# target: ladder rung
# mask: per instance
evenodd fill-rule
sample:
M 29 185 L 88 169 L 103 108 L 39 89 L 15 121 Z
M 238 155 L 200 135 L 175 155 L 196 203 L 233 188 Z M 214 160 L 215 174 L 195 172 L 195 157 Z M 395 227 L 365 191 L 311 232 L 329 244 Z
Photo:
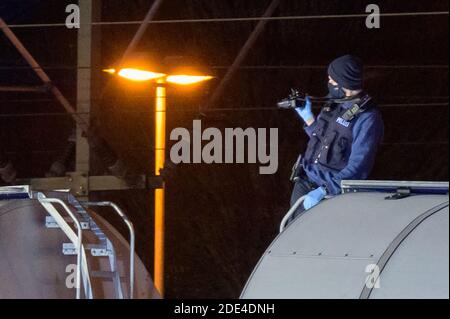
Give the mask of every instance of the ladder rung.
M 95 257 L 105 257 L 111 255 L 112 253 L 105 245 L 93 244 L 87 244 L 83 246 L 86 250 L 90 250 L 91 251 L 91 255 Z M 77 254 L 75 246 L 71 243 L 63 243 L 63 254 L 66 255 L 75 255 Z
M 46 219 L 45 224 L 46 228 L 59 228 L 59 226 L 55 220 L 52 216 L 46 216 Z M 89 222 L 87 221 L 80 221 L 81 227 L 84 230 L 89 230 L 90 228 Z M 73 223 L 73 220 L 69 217 L 64 217 L 64 219 L 68 224 Z

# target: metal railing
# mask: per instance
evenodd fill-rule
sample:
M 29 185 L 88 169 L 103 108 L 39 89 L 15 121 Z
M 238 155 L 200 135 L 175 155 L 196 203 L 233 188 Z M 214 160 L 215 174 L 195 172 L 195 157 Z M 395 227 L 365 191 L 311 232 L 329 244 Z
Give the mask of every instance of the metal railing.
M 77 255 L 76 293 L 76 298 L 81 300 L 81 277 L 83 277 L 83 281 L 85 296 L 89 299 L 93 299 L 93 295 L 88 266 L 87 265 L 86 255 L 82 241 L 83 237 L 81 224 L 77 217 L 72 212 L 65 202 L 60 199 L 54 198 L 48 198 L 42 193 L 37 193 L 36 198 L 46 210 L 53 218 L 60 228 L 75 246 Z M 77 235 L 54 206 L 53 204 L 58 204 L 63 208 L 73 221 L 77 229 Z
M 432 194 L 448 194 L 449 190 L 449 182 L 441 182 L 419 181 L 390 181 L 368 180 L 342 180 L 341 185 L 342 193 L 357 192 L 395 192 L 399 189 L 408 189 L 411 193 Z
M 134 227 L 132 223 L 127 216 L 117 205 L 111 202 L 107 201 L 101 202 L 80 202 L 81 205 L 88 207 L 96 206 L 97 207 L 111 207 L 122 219 L 124 223 L 125 223 L 129 230 L 130 235 L 129 239 L 130 243 L 130 253 L 129 264 L 130 269 L 129 286 L 129 298 L 133 300 L 134 290 L 134 282 L 135 264 L 134 260 L 135 252 L 135 234 Z
M 306 195 L 301 197 L 300 197 L 289 210 L 286 214 L 282 220 L 280 225 L 279 232 L 281 233 L 284 231 L 288 224 L 289 219 L 292 217 L 301 204 L 302 204 L 306 197 Z

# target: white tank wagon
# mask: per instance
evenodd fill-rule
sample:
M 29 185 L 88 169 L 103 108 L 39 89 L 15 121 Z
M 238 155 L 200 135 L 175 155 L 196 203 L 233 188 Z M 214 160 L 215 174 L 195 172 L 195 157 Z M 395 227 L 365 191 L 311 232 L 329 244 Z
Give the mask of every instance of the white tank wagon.
M 299 216 L 289 226 L 281 225 L 281 232 L 263 255 L 248 281 L 241 295 L 243 299 L 285 298 L 289 299 L 304 298 L 318 298 L 322 299 L 335 298 L 386 299 L 449 298 L 449 232 L 448 183 L 413 182 L 351 181 L 342 182 L 343 194 L 327 200 Z
M 91 299 L 160 298 L 147 271 L 139 258 L 134 252 L 134 231 L 131 223 L 119 208 L 111 202 L 89 203 L 78 202 L 69 192 L 55 192 L 43 193 L 30 191 L 27 186 L 13 186 L 11 187 L 0 187 L 0 298 L 57 299 L 87 298 Z M 120 215 L 130 230 L 130 243 L 128 243 L 114 227 L 88 207 L 109 206 L 112 211 Z M 77 279 L 77 270 L 79 268 L 81 276 Z

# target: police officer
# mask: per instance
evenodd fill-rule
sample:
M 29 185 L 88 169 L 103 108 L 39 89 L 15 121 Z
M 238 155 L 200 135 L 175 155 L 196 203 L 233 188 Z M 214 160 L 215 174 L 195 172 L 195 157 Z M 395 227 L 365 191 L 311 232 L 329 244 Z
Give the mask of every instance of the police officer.
M 383 122 L 379 111 L 370 98 L 363 90 L 363 65 L 359 58 L 349 55 L 345 55 L 334 60 L 328 67 L 328 78 L 329 98 L 334 100 L 325 106 L 316 118 L 312 111 L 311 102 L 308 98 L 296 110 L 305 123 L 304 129 L 310 138 L 306 151 L 299 164 L 301 168 L 296 179 L 291 198 L 291 207 L 301 197 L 306 195 L 304 202 L 296 211 L 290 221 L 304 211 L 309 209 L 316 205 L 328 195 L 332 196 L 340 193 L 340 181 L 345 180 L 356 180 L 367 179 L 373 167 L 378 146 L 381 142 L 384 130 Z

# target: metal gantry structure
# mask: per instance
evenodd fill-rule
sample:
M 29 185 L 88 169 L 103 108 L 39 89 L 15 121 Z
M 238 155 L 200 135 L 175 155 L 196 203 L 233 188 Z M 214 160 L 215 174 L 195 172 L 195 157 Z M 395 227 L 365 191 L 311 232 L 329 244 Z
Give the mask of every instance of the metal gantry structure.
M 30 185 L 31 189 L 43 190 L 68 189 L 79 198 L 87 199 L 90 191 L 122 190 L 131 189 L 147 189 L 161 184 L 161 178 L 150 177 L 143 175 L 124 178 L 118 175 L 98 176 L 90 176 L 90 148 L 87 134 L 89 130 L 91 109 L 94 93 L 98 92 L 97 81 L 93 77 L 95 67 L 99 65 L 99 50 L 94 49 L 99 43 L 98 34 L 92 27 L 93 23 L 99 19 L 101 8 L 101 1 L 87 0 L 79 0 L 81 25 L 77 37 L 77 102 L 75 108 L 53 82 L 44 70 L 5 22 L 0 18 L 0 28 L 42 82 L 42 86 L 30 87 L 2 87 L 2 91 L 17 92 L 46 92 L 51 93 L 73 119 L 76 126 L 75 151 L 75 172 L 66 172 L 65 176 L 37 178 L 15 181 L 15 183 Z
M 120 209 L 117 205 L 111 202 L 88 202 L 90 191 L 120 190 L 131 189 L 161 189 L 163 184 L 159 172 L 153 176 L 142 175 L 138 176 L 116 176 L 121 174 L 105 176 L 90 176 L 90 147 L 88 138 L 89 132 L 91 108 L 94 94 L 100 91 L 93 76 L 95 67 L 99 65 L 99 51 L 94 47 L 100 44 L 98 32 L 92 29 L 93 23 L 99 19 L 101 11 L 101 1 L 87 0 L 79 0 L 81 22 L 77 38 L 77 103 L 75 108 L 57 87 L 39 64 L 14 33 L 0 17 L 0 28 L 43 83 L 40 87 L 2 87 L 2 91 L 15 92 L 51 92 L 74 121 L 76 126 L 75 147 L 75 172 L 65 172 L 65 176 L 35 178 L 13 181 L 17 184 L 27 184 L 23 191 L 32 195 L 32 191 L 40 191 L 34 194 L 49 214 L 46 226 L 61 228 L 72 242 L 64 245 L 64 254 L 77 254 L 77 298 L 81 298 L 81 290 L 80 285 L 82 280 L 85 298 L 93 298 L 89 269 L 86 263 L 85 247 L 82 241 L 82 229 L 93 229 L 96 236 L 100 239 L 103 246 L 89 247 L 93 255 L 98 254 L 110 257 L 112 279 L 114 283 L 117 298 L 123 298 L 123 294 L 112 244 L 77 200 L 84 200 L 83 206 L 108 206 L 114 209 L 123 220 L 130 230 L 130 288 L 129 297 L 133 298 L 134 280 L 134 252 L 135 236 L 132 223 Z M 147 15 L 122 58 L 123 59 L 132 52 L 144 34 L 149 22 L 155 15 L 163 0 L 157 0 L 152 5 Z M 58 198 L 47 198 L 42 191 L 66 190 L 68 203 Z M 53 205 L 60 205 L 71 218 L 77 229 L 77 235 L 58 212 Z M 68 204 L 74 206 L 84 222 L 80 221 L 69 209 Z M 123 165 L 118 158 L 114 165 L 116 169 L 108 169 L 115 171 Z M 14 188 L 3 192 L 10 192 L 9 196 L 18 189 Z M 162 295 L 163 289 L 162 283 L 158 289 Z M 161 273 L 159 281 L 163 282 Z M 104 88 L 102 95 L 109 85 Z
M 111 274 L 117 298 L 123 298 L 122 284 L 119 276 L 114 248 L 112 244 L 83 207 L 100 206 L 108 206 L 118 213 L 130 230 L 130 289 L 128 296 L 133 299 L 134 279 L 134 255 L 135 235 L 133 225 L 116 204 L 109 202 L 86 202 L 82 205 L 78 200 L 88 200 L 90 191 L 111 190 L 122 190 L 132 188 L 147 189 L 147 176 L 138 176 L 134 178 L 133 187 L 123 178 L 116 176 L 90 176 L 90 148 L 86 133 L 89 129 L 92 98 L 93 94 L 96 90 L 96 82 L 93 78 L 93 67 L 98 61 L 98 50 L 92 50 L 96 44 L 95 33 L 92 27 L 92 22 L 100 16 L 100 1 L 82 0 L 79 3 L 82 26 L 78 31 L 77 78 L 77 104 L 75 109 L 57 87 L 35 59 L 5 22 L 0 17 L 0 28 L 44 84 L 34 87 L 2 87 L 2 91 L 15 92 L 50 92 L 72 117 L 76 125 L 75 154 L 75 171 L 66 173 L 64 177 L 55 177 L 35 178 L 14 182 L 21 184 L 25 183 L 29 186 L 12 187 L 8 189 L 2 189 L 2 196 L 16 196 L 20 194 L 28 194 L 30 198 L 37 199 L 49 214 L 46 219 L 46 228 L 60 228 L 71 241 L 63 245 L 63 253 L 67 255 L 73 254 L 77 255 L 76 299 L 81 298 L 81 282 L 83 285 L 85 298 L 94 298 L 90 279 L 91 275 L 86 258 L 86 249 L 90 250 L 92 255 L 103 256 L 108 256 L 111 268 Z M 83 245 L 83 230 L 91 230 L 99 240 L 99 245 Z M 69 222 L 75 225 L 76 233 L 55 206 L 62 207 L 70 218 Z M 48 197 L 41 191 L 53 191 L 55 190 L 66 190 L 66 192 L 54 192 L 58 196 Z M 76 207 L 76 215 L 68 206 Z

